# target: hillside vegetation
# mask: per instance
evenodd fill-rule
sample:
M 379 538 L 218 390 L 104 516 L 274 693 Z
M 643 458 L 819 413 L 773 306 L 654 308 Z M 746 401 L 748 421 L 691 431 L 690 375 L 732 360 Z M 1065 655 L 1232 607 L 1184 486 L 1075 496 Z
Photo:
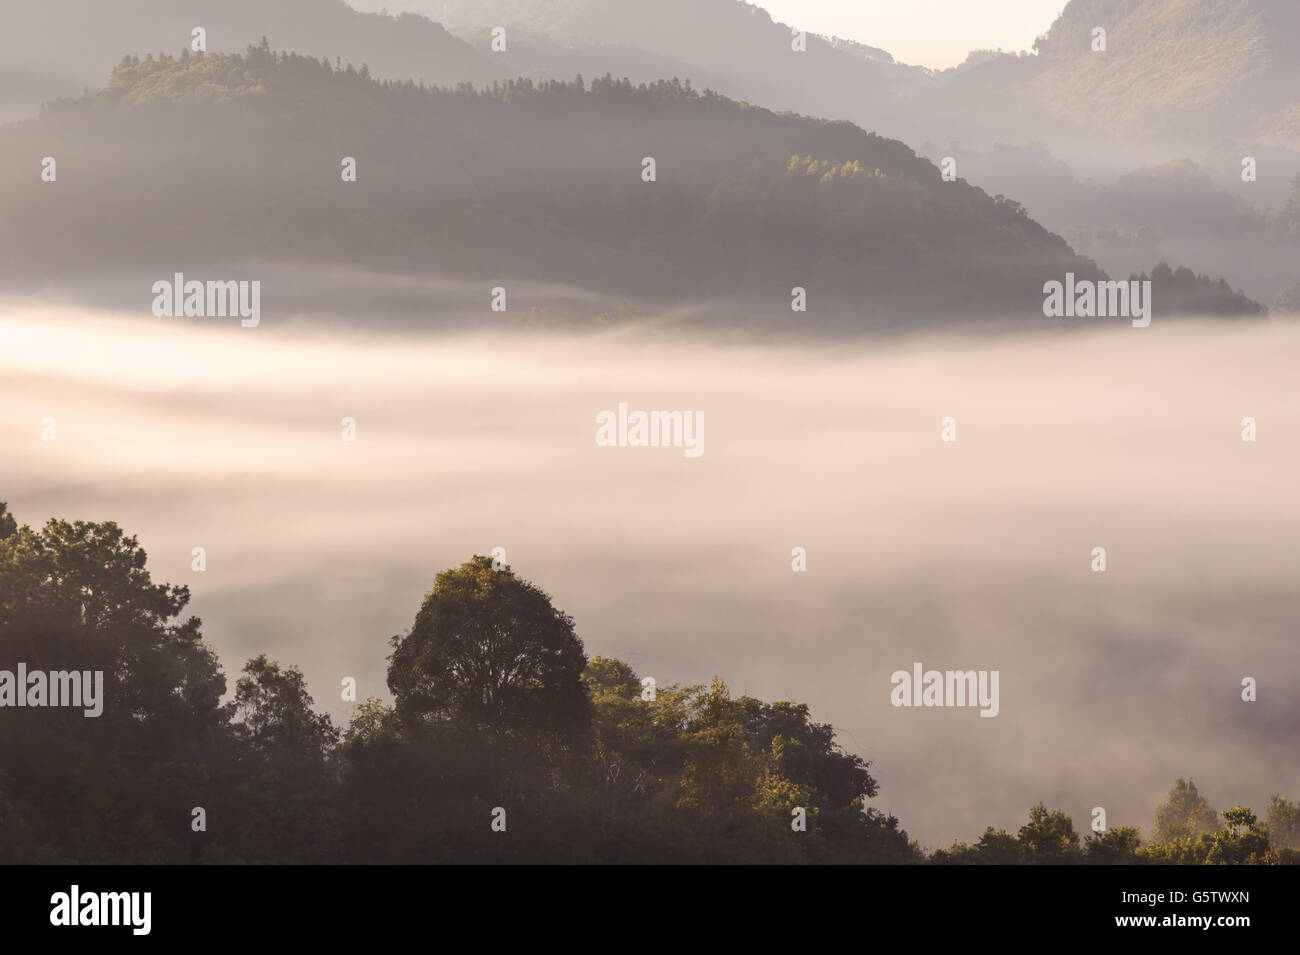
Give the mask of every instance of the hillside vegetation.
M 40 119 L 3 128 L 0 248 L 9 277 L 54 278 L 100 269 L 139 270 L 162 277 L 237 261 L 345 263 L 391 270 L 456 275 L 502 284 L 521 279 L 558 281 L 661 303 L 737 297 L 788 315 L 792 287 L 806 287 L 811 309 L 832 304 L 854 321 L 925 320 L 957 313 L 1041 316 L 1042 284 L 1072 271 L 1082 280 L 1102 273 L 1024 213 L 1017 203 L 941 177 L 937 169 L 906 146 L 843 123 L 769 112 L 673 80 L 638 86 L 613 78 L 436 89 L 371 79 L 366 71 L 262 47 L 239 55 L 126 58 L 103 91 L 49 105 Z M 58 182 L 41 182 L 32 158 L 56 157 Z M 343 158 L 356 159 L 357 182 L 341 181 Z M 647 156 L 655 159 L 655 182 L 642 179 Z

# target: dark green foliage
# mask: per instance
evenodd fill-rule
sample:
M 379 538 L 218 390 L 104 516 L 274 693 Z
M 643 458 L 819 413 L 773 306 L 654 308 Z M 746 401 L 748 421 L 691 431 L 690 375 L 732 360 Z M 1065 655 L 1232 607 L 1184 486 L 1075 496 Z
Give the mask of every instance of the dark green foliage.
M 973 846 L 958 842 L 949 848 L 936 850 L 928 860 L 933 864 L 1093 864 L 1097 865 L 1138 864 L 1183 865 L 1297 864 L 1299 853 L 1288 844 L 1296 814 L 1294 804 L 1279 796 L 1273 796 L 1268 825 L 1263 825 L 1251 810 L 1238 806 L 1222 813 L 1222 821 L 1196 789 L 1195 782 L 1178 779 L 1156 811 L 1153 841 L 1144 846 L 1137 827 L 1119 826 L 1086 836 L 1081 851 L 1071 818 L 1062 811 L 1048 811 L 1041 802 L 1030 810 L 1029 820 L 1014 838 L 1004 830 L 987 829 L 983 837 Z
M 1035 864 L 1058 864 L 1078 861 L 1079 850 L 1077 834 L 1074 829 L 1071 818 L 1061 811 L 1050 811 L 1040 802 L 1030 810 L 1029 822 L 1020 829 L 1017 840 L 1025 861 Z
M 194 618 L 182 618 L 189 591 L 152 582 L 139 546 L 113 523 L 50 521 L 40 531 L 18 526 L 0 503 L 0 669 L 104 669 L 107 701 L 99 719 L 69 709 L 7 708 L 0 715 L 0 862 L 159 863 L 506 862 L 911 863 L 925 859 L 895 818 L 864 805 L 879 789 L 865 760 L 838 747 L 832 726 L 814 722 L 806 705 L 732 696 L 726 684 L 647 686 L 624 661 L 585 654 L 571 623 L 540 589 L 482 556 L 438 575 L 408 634 L 394 638 L 389 673 L 395 708 L 371 697 L 356 706 L 344 731 L 315 711 L 301 671 L 259 656 L 246 663 L 230 703 L 221 703 L 226 681 Z M 1292 802 L 1275 795 L 1265 823 L 1240 805 L 1217 816 L 1191 782 L 1179 779 L 1156 813 L 1156 841 L 1142 846 L 1138 830 L 1123 826 L 1079 840 L 1069 816 L 1038 803 L 1016 835 L 990 827 L 974 845 L 956 843 L 929 856 L 934 864 L 1294 864 L 1300 814 Z M 496 807 L 506 810 L 506 831 L 489 828 Z M 206 832 L 190 827 L 196 806 L 206 810 Z M 795 808 L 806 813 L 806 832 L 790 828 Z
M 0 668 L 105 669 L 107 678 L 105 714 L 95 720 L 65 709 L 4 709 L 0 743 L 0 862 L 808 862 L 908 862 L 919 857 L 895 818 L 863 807 L 878 788 L 863 760 L 838 748 L 831 726 L 812 722 L 806 705 L 731 697 L 724 685 L 661 688 L 646 700 L 638 676 L 622 661 L 587 657 L 570 621 L 538 588 L 482 556 L 438 575 L 408 634 L 394 639 L 388 678 L 397 706 L 371 698 L 358 705 L 343 733 L 314 709 L 302 672 L 259 655 L 245 664 L 230 703 L 221 704 L 226 682 L 194 619 L 180 619 L 189 591 L 152 583 L 139 545 L 112 523 L 50 521 L 41 531 L 18 527 L 0 504 Z M 807 832 L 791 831 L 791 809 L 807 810 Z M 506 809 L 506 832 L 489 828 L 495 807 Z M 190 827 L 196 806 L 206 810 L 206 831 Z
M 477 556 L 458 569 L 440 572 L 408 635 L 393 638 L 388 680 L 400 718 L 407 723 L 423 719 L 441 720 L 499 737 L 529 735 L 535 731 L 580 732 L 590 721 L 588 701 L 580 678 L 587 660 L 569 617 L 555 610 L 545 592 L 515 577 L 508 567 L 493 568 L 493 558 Z
M 190 853 L 187 837 L 191 807 L 203 804 L 214 774 L 229 761 L 229 710 L 219 702 L 226 683 L 214 655 L 200 637 L 198 619 L 179 616 L 189 598 L 188 589 L 153 584 L 136 540 L 123 534 L 116 524 L 50 520 L 40 532 L 24 526 L 0 539 L 0 666 L 11 671 L 22 661 L 31 670 L 103 670 L 104 678 L 103 714 L 88 720 L 79 708 L 5 708 L 0 743 L 0 808 L 16 822 L 6 850 L 17 860 L 108 862 L 184 860 Z
M 1139 862 L 1140 832 L 1136 827 L 1119 826 L 1101 833 L 1090 833 L 1084 841 L 1084 861 L 1090 864 L 1134 864 Z

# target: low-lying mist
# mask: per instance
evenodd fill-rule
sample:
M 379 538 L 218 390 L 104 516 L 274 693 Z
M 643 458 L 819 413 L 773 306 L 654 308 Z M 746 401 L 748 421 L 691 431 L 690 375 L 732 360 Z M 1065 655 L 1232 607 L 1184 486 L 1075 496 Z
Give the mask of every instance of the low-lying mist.
M 1142 825 L 1176 776 L 1192 776 L 1217 809 L 1241 802 L 1262 813 L 1272 792 L 1300 792 L 1300 657 L 1295 650 L 1299 568 L 1300 328 L 1286 324 L 1161 323 L 1098 333 L 971 337 L 956 333 L 869 343 L 733 344 L 628 326 L 600 333 L 491 332 L 394 336 L 196 319 L 145 321 L 79 310 L 9 305 L 0 328 L 0 494 L 21 523 L 54 518 L 114 520 L 141 539 L 155 580 L 187 585 L 231 683 L 245 659 L 260 652 L 304 670 L 319 706 L 346 720 L 339 680 L 355 676 L 360 696 L 385 695 L 386 639 L 408 627 L 436 572 L 502 546 L 511 565 L 572 615 L 589 653 L 618 656 L 661 684 L 725 678 L 734 692 L 805 702 L 872 763 L 886 808 L 925 846 L 977 838 L 987 824 L 1015 830 L 1037 800 L 1069 811 L 1082 832 L 1093 806 L 1105 806 L 1109 825 Z M 1000 669 L 1000 714 L 890 706 L 890 674 L 917 661 L 932 669 Z M 667 447 L 597 447 L 596 414 L 627 407 L 703 413 L 702 456 Z M 1258 679 L 1258 702 L 1241 701 L 1241 679 Z M 793 547 L 807 548 L 807 572 L 791 571 Z M 1108 571 L 1091 571 L 1093 547 L 1106 547 Z M 1242 441 L 1242 418 L 1256 418 L 1258 441 Z M 206 548 L 207 571 L 191 571 L 191 550 Z M 945 417 L 955 418 L 957 441 L 939 440 Z M 342 441 L 342 418 L 355 419 L 356 442 Z

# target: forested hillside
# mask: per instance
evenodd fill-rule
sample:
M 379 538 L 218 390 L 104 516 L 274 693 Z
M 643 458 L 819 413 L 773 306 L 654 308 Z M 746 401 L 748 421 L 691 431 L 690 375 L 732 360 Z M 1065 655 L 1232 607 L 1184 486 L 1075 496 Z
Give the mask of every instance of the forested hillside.
M 6 227 L 0 242 L 8 277 L 54 277 L 108 267 L 168 277 L 175 270 L 210 270 L 230 261 L 307 261 L 468 276 L 497 284 L 527 278 L 566 282 L 662 303 L 739 296 L 788 313 L 792 287 L 806 287 L 811 309 L 834 303 L 863 318 L 927 319 L 954 310 L 1033 316 L 1041 309 L 1043 283 L 1073 270 L 1081 279 L 1100 273 L 1011 202 L 941 176 L 905 146 L 845 124 L 774 113 L 694 90 L 677 78 L 641 88 L 619 80 L 438 89 L 374 81 L 361 71 L 260 47 L 242 55 L 125 60 L 104 91 L 51 105 L 40 119 L 4 128 L 0 207 Z M 58 182 L 42 182 L 36 163 L 44 155 L 58 160 Z M 342 181 L 343 158 L 356 159 L 357 182 Z M 646 181 L 647 157 L 654 160 L 654 181 Z
M 194 28 L 202 28 L 206 51 L 236 53 L 266 35 L 276 47 L 314 56 L 368 63 L 376 75 L 397 79 L 421 79 L 434 84 L 491 78 L 488 58 L 428 19 L 412 14 L 392 16 L 361 12 L 341 0 L 34 0 L 7 0 L 0 10 L 0 120 L 33 115 L 43 101 L 98 87 L 124 54 L 146 54 L 191 44 Z
M 1032 81 L 1033 96 L 1058 115 L 1104 132 L 1107 137 L 1168 137 L 1188 141 L 1225 137 L 1254 138 L 1300 147 L 1300 126 L 1295 125 L 1300 105 L 1300 6 L 1292 0 L 1072 0 L 1037 48 L 1043 71 Z M 1099 27 L 1106 29 L 1106 51 L 1092 51 L 1092 31 Z

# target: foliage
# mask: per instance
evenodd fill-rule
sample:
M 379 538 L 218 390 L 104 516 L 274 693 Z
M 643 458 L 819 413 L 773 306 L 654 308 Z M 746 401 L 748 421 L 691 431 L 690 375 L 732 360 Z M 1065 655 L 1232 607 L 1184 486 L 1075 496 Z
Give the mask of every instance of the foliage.
M 482 556 L 438 574 L 407 635 L 393 638 L 389 674 L 394 706 L 372 697 L 356 705 L 342 733 L 314 705 L 301 670 L 258 655 L 245 664 L 229 703 L 221 703 L 226 682 L 195 618 L 179 619 L 189 591 L 152 583 L 139 544 L 112 523 L 50 521 L 40 531 L 18 526 L 0 504 L 0 667 L 103 668 L 111 678 L 103 718 L 62 710 L 6 710 L 22 731 L 0 736 L 0 821 L 7 834 L 0 861 L 131 862 L 698 862 L 909 862 L 920 858 L 896 819 L 864 806 L 879 788 L 862 758 L 839 749 L 831 726 L 814 722 L 806 705 L 732 696 L 726 685 L 657 687 L 649 694 L 626 662 L 599 656 L 588 660 L 570 619 L 540 589 Z M 508 838 L 489 829 L 492 809 L 506 808 Z M 207 830 L 191 829 L 193 807 L 205 809 Z M 795 808 L 806 810 L 807 831 L 790 828 Z
M 1300 804 L 1275 793 L 1271 798 L 1266 817 L 1266 825 L 1271 846 L 1277 849 L 1300 849 Z
M 226 681 L 194 618 L 182 618 L 189 591 L 152 582 L 139 543 L 112 523 L 51 520 L 40 530 L 18 525 L 0 503 L 0 668 L 104 669 L 107 696 L 102 717 L 90 720 L 74 709 L 9 708 L 0 740 L 0 862 L 292 862 L 431 862 L 910 863 L 927 860 L 895 818 L 866 805 L 880 789 L 865 760 L 839 747 L 832 726 L 814 721 L 806 704 L 734 695 L 720 677 L 706 685 L 646 685 L 625 661 L 586 654 L 569 618 L 537 587 L 482 556 L 438 574 L 408 633 L 393 639 L 389 671 L 394 706 L 372 697 L 356 705 L 343 732 L 315 708 L 301 670 L 258 655 L 245 665 L 229 702 L 222 703 Z M 1264 822 L 1239 805 L 1217 816 L 1191 780 L 1178 779 L 1155 813 L 1154 840 L 1143 846 L 1138 829 L 1121 826 L 1080 840 L 1067 813 L 1037 804 L 1015 834 L 989 827 L 974 845 L 958 842 L 929 855 L 932 864 L 1294 864 L 1300 808 L 1274 795 Z M 489 829 L 496 806 L 507 810 L 506 833 Z M 206 810 L 207 830 L 191 829 L 193 807 Z M 791 827 L 801 809 L 806 830 Z
M 404 637 L 393 637 L 388 679 L 399 717 L 408 720 L 424 718 L 451 720 L 473 729 L 504 735 L 539 729 L 572 731 L 588 723 L 588 701 L 580 680 L 586 658 L 569 617 L 555 610 L 544 592 L 515 576 L 508 566 L 494 569 L 492 557 L 476 556 L 459 568 L 438 573 L 433 590 L 427 595 L 410 632 Z
M 1213 833 L 1217 828 L 1217 814 L 1198 791 L 1194 781 L 1179 778 L 1155 812 L 1153 827 L 1153 839 L 1159 843 L 1169 843 L 1179 839 L 1194 839 Z

